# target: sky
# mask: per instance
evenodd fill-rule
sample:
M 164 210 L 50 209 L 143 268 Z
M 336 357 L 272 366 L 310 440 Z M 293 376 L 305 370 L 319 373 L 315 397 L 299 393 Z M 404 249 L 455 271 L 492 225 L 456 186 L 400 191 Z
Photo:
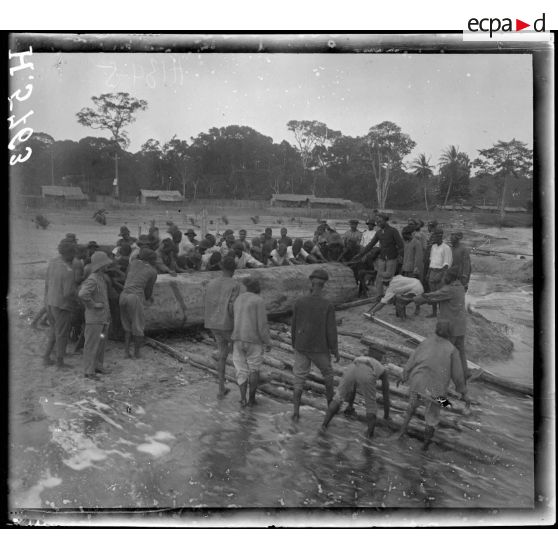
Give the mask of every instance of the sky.
M 520 139 L 532 147 L 533 124 L 531 56 L 518 54 L 262 54 L 180 53 L 152 54 L 70 53 L 54 54 L 34 53 L 33 90 L 30 98 L 19 104 L 18 111 L 34 110 L 26 123 L 35 131 L 48 133 L 57 140 L 68 139 L 77 140 L 88 135 L 109 136 L 108 132 L 89 129 L 77 123 L 76 114 L 81 108 L 92 105 L 91 96 L 109 92 L 125 91 L 148 102 L 148 110 L 138 113 L 137 121 L 127 128 L 131 151 L 137 151 L 149 137 L 164 142 L 175 136 L 187 140 L 210 128 L 235 124 L 249 126 L 279 142 L 285 139 L 294 145 L 294 138 L 286 125 L 289 120 L 318 120 L 347 135 L 365 135 L 370 127 L 386 120 L 393 121 L 418 144 L 406 161 L 423 152 L 436 164 L 442 151 L 454 144 L 474 159 L 478 149 L 487 148 L 499 140 Z M 28 82 L 24 71 L 16 73 L 10 85 L 12 91 Z

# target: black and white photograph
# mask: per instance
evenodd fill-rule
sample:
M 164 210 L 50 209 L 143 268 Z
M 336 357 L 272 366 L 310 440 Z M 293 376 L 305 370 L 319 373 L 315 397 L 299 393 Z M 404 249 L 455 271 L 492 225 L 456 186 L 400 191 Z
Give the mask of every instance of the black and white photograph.
M 550 294 L 545 268 L 554 250 L 541 251 L 549 227 L 554 145 L 548 122 L 554 119 L 548 74 L 553 45 L 480 46 L 450 35 L 246 35 L 14 33 L 9 36 L 8 70 L 9 264 L 8 309 L 8 512 L 13 525 L 117 524 L 122 521 L 210 525 L 422 525 L 433 521 L 488 525 L 539 521 L 555 504 L 548 478 L 553 477 L 554 377 L 544 319 Z

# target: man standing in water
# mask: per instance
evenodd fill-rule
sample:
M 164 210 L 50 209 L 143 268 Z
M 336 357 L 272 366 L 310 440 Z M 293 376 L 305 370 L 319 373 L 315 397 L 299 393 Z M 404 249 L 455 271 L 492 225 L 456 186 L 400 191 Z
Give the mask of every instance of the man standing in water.
M 422 304 L 424 301 L 432 303 L 438 303 L 440 307 L 440 319 L 448 321 L 450 329 L 450 340 L 458 350 L 461 358 L 462 368 L 465 379 L 469 378 L 465 348 L 466 323 L 465 290 L 458 276 L 459 271 L 456 267 L 452 267 L 446 273 L 444 279 L 444 284 L 438 290 L 420 295 L 415 300 L 415 304 Z
M 353 404 L 357 390 L 364 398 L 366 407 L 367 429 L 366 436 L 372 438 L 374 431 L 377 417 L 376 388 L 377 381 L 381 380 L 382 384 L 384 419 L 389 420 L 390 399 L 388 374 L 381 363 L 385 353 L 370 346 L 367 356 L 359 356 L 345 369 L 334 398 L 327 410 L 322 426 L 322 432 L 326 429 L 334 416 L 339 411 L 343 401 L 347 401 L 348 405 L 344 413 L 349 416 L 355 413 Z
M 125 356 L 131 359 L 130 347 L 132 339 L 134 344 L 134 358 L 140 358 L 140 349 L 143 343 L 145 323 L 144 309 L 146 302 L 151 299 L 153 288 L 157 278 L 157 272 L 155 268 L 156 254 L 153 250 L 144 247 L 140 249 L 139 257 L 130 264 L 122 293 L 119 298 L 120 315 L 122 326 L 124 330 Z
M 247 387 L 249 383 L 249 396 L 248 405 L 252 406 L 256 404 L 255 396 L 259 381 L 259 372 L 263 362 L 263 352 L 272 349 L 265 304 L 260 294 L 260 284 L 258 279 L 247 277 L 243 282 L 248 291 L 239 295 L 234 303 L 234 327 L 231 337 L 233 344 L 233 361 L 236 371 L 237 381 L 240 391 L 240 403 L 242 407 L 247 405 L 246 399 Z
M 409 404 L 402 427 L 395 438 L 399 438 L 405 434 L 409 423 L 417 408 L 424 403 L 425 407 L 425 429 L 423 450 L 428 449 L 440 417 L 440 408 L 448 404 L 446 397 L 451 379 L 462 396 L 462 400 L 466 402 L 466 407 L 470 408 L 470 400 L 468 396 L 458 351 L 449 340 L 450 334 L 450 323 L 446 320 L 439 320 L 436 326 L 435 334 L 425 339 L 410 356 L 403 370 L 401 380 L 396 381 L 398 386 L 402 383 L 409 383 Z
M 309 373 L 312 362 L 323 374 L 328 407 L 334 396 L 333 381 L 333 370 L 331 364 L 331 353 L 335 358 L 335 362 L 339 362 L 337 331 L 334 306 L 322 296 L 325 284 L 329 279 L 327 272 L 319 267 L 310 274 L 311 287 L 310 294 L 301 297 L 294 303 L 291 326 L 292 345 L 295 350 L 294 368 L 294 405 L 293 420 L 298 421 L 300 403 L 305 380 Z
M 86 377 L 92 378 L 97 373 L 106 373 L 103 364 L 106 340 L 110 318 L 110 311 L 107 284 L 109 280 L 103 272 L 112 262 L 105 252 L 97 251 L 91 257 L 90 274 L 81 285 L 78 295 L 85 305 L 85 342 L 83 354 L 83 358 Z
M 225 387 L 225 376 L 226 362 L 230 349 L 231 336 L 234 326 L 233 310 L 235 301 L 241 291 L 241 286 L 233 278 L 236 267 L 234 256 L 230 255 L 223 258 L 221 263 L 222 271 L 221 277 L 216 278 L 209 282 L 206 288 L 204 304 L 205 319 L 204 324 L 206 328 L 211 330 L 215 338 L 219 355 L 217 365 L 219 386 L 218 399 L 223 398 L 230 390 Z

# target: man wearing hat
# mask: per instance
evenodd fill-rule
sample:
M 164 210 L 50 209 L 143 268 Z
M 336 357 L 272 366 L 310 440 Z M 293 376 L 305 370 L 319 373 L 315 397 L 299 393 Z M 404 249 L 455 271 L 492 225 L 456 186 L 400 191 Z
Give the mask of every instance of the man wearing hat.
M 190 228 L 185 233 L 184 237 L 181 242 L 179 248 L 179 256 L 189 256 L 196 251 L 196 247 L 201 243 L 195 238 L 197 234 L 194 230 Z
M 72 265 L 76 250 L 76 245 L 71 241 L 64 239 L 58 246 L 59 256 L 51 260 L 48 265 L 45 282 L 45 295 L 44 302 L 48 317 L 50 329 L 48 342 L 43 357 L 44 366 L 55 364 L 50 358 L 51 351 L 56 347 L 56 364 L 58 369 L 72 368 L 64 362 L 75 305 L 76 286 L 74 272 Z
M 350 228 L 343 235 L 343 241 L 346 248 L 350 240 L 353 240 L 357 242 L 358 245 L 360 245 L 362 237 L 362 232 L 358 230 L 359 219 L 350 219 L 349 222 Z
M 443 240 L 443 230 L 439 228 L 433 231 L 431 236 L 433 243 L 430 250 L 428 276 L 428 288 L 430 292 L 435 291 L 442 287 L 445 273 L 452 264 L 452 250 Z M 437 303 L 432 303 L 432 313 L 430 317 L 437 317 Z
M 348 403 L 345 413 L 348 417 L 355 414 L 353 403 L 357 392 L 363 396 L 366 408 L 367 430 L 366 434 L 370 439 L 373 435 L 377 418 L 376 413 L 377 409 L 376 392 L 377 382 L 381 379 L 382 385 L 384 419 L 389 421 L 390 398 L 388 374 L 381 362 L 385 354 L 382 350 L 370 347 L 368 351 L 368 356 L 359 356 L 345 369 L 334 397 L 327 410 L 322 426 L 322 432 L 326 429 L 334 416 L 340 410 L 343 400 Z
M 450 235 L 450 243 L 452 250 L 452 265 L 457 268 L 458 277 L 467 293 L 471 272 L 471 263 L 469 250 L 461 243 L 463 237 L 463 233 L 459 231 L 452 231 Z
M 129 258 L 130 263 L 139 256 L 140 251 L 142 247 L 147 247 L 151 248 L 152 241 L 148 235 L 143 234 L 139 236 L 139 237 L 134 248 L 133 248 Z
M 383 275 L 385 271 L 393 277 L 397 269 L 397 264 L 403 260 L 404 248 L 403 241 L 397 229 L 388 225 L 389 215 L 382 213 L 376 218 L 376 222 L 379 228 L 373 238 L 361 252 L 360 257 L 361 261 L 379 241 L 381 252 L 374 262 L 374 266 L 377 272 L 375 285 L 376 291 L 376 296 L 378 300 L 383 296 Z
M 91 256 L 91 273 L 81 286 L 78 295 L 85 305 L 85 342 L 83 354 L 84 369 L 87 377 L 94 377 L 95 373 L 105 373 L 103 366 L 106 339 L 111 316 L 108 295 L 108 279 L 103 272 L 112 262 L 105 252 L 97 251 Z
M 120 256 L 121 254 L 120 250 L 122 246 L 126 245 L 130 246 L 132 251 L 136 246 L 137 239 L 131 236 L 128 227 L 124 225 L 120 227 L 120 231 L 119 236 L 122 237 L 116 241 L 116 246 L 112 252 L 116 257 Z
M 157 278 L 157 272 L 155 268 L 156 258 L 155 252 L 143 246 L 138 257 L 130 264 L 123 289 L 119 298 L 120 318 L 124 332 L 125 350 L 125 356 L 131 359 L 130 347 L 132 340 L 134 344 L 134 358 L 140 358 L 140 349 L 143 343 L 145 323 L 144 310 L 146 302 L 151 300 L 153 288 Z
M 295 353 L 293 370 L 294 374 L 294 392 L 293 399 L 294 405 L 293 420 L 298 421 L 300 403 L 305 380 L 309 374 L 312 363 L 319 369 L 324 378 L 327 404 L 331 403 L 334 394 L 333 381 L 334 374 L 331 363 L 331 354 L 335 356 L 335 362 L 339 362 L 339 357 L 335 311 L 333 305 L 323 297 L 323 289 L 329 278 L 327 271 L 321 268 L 316 268 L 309 277 L 311 284 L 310 293 L 297 299 L 294 303 L 291 324 L 291 340 Z

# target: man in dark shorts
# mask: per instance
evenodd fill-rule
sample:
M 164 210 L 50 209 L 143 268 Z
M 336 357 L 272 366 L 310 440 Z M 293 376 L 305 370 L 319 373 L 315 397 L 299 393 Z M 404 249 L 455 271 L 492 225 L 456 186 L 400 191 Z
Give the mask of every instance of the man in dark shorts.
M 334 398 L 328 408 L 322 426 L 322 432 L 326 429 L 331 420 L 340 409 L 343 401 L 349 403 L 344 413 L 349 416 L 355 413 L 353 404 L 357 390 L 364 398 L 366 407 L 367 429 L 366 436 L 372 437 L 375 429 L 377 404 L 376 399 L 376 389 L 377 381 L 381 380 L 382 384 L 384 419 L 388 421 L 390 407 L 389 384 L 388 374 L 381 362 L 384 356 L 384 352 L 371 347 L 368 352 L 368 356 L 359 356 L 345 369 Z
M 222 264 L 222 275 L 209 282 L 206 288 L 204 301 L 205 327 L 211 330 L 215 338 L 219 355 L 217 365 L 217 369 L 219 377 L 219 385 L 218 398 L 223 398 L 230 390 L 225 387 L 225 376 L 226 360 L 230 350 L 231 337 L 234 326 L 233 306 L 236 299 L 244 288 L 232 278 L 236 267 L 234 256 L 223 257 Z
M 134 346 L 134 358 L 140 358 L 140 349 L 143 343 L 145 323 L 144 308 L 147 301 L 151 299 L 153 288 L 157 278 L 157 272 L 155 268 L 156 256 L 154 251 L 145 247 L 140 250 L 139 257 L 130 264 L 123 290 L 119 297 L 120 317 L 124 332 L 125 356 L 131 359 L 130 346 L 133 339 Z
M 324 269 L 318 268 L 310 274 L 311 287 L 310 294 L 303 296 L 296 300 L 293 309 L 291 327 L 292 345 L 295 350 L 295 357 L 293 369 L 294 375 L 294 405 L 293 420 L 298 421 L 300 403 L 305 380 L 309 373 L 312 362 L 319 369 L 324 378 L 327 404 L 331 403 L 334 394 L 333 383 L 333 370 L 331 364 L 331 353 L 335 358 L 335 362 L 339 362 L 339 358 L 336 319 L 333 305 L 323 297 L 323 289 L 329 277 Z

